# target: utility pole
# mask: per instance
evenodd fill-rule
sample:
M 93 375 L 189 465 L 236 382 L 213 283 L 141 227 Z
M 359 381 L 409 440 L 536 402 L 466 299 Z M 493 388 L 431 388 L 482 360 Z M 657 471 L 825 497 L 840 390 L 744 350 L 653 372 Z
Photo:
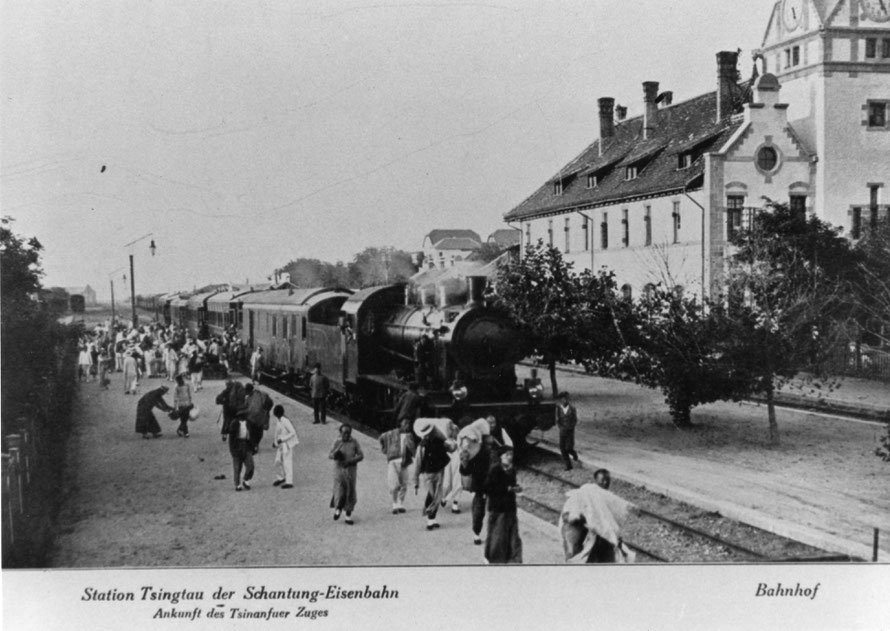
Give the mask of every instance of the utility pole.
M 132 309 L 132 317 L 133 329 L 138 328 L 138 322 L 136 309 L 135 292 L 134 267 L 134 257 L 131 253 L 129 256 L 130 272 L 131 303 Z
M 113 330 L 115 323 L 115 308 L 114 287 L 113 278 L 110 279 L 111 293 L 111 308 L 112 312 L 111 317 L 111 326 Z

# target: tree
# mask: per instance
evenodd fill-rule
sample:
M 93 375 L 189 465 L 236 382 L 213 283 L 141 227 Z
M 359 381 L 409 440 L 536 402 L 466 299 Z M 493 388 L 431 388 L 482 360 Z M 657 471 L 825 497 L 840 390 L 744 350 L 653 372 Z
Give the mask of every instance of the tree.
M 494 293 L 489 296 L 495 306 L 505 312 L 527 339 L 532 353 L 540 357 L 549 369 L 553 396 L 557 396 L 556 364 L 569 361 L 577 358 L 579 330 L 582 326 L 581 315 L 583 308 L 583 301 L 577 276 L 572 273 L 572 264 L 564 260 L 558 249 L 545 245 L 539 240 L 537 244 L 527 246 L 524 256 L 518 262 L 502 265 L 499 269 Z
M 834 228 L 815 217 L 806 218 L 792 213 L 787 205 L 771 203 L 756 216 L 750 229 L 740 231 L 733 242 L 737 249 L 728 261 L 728 303 L 725 315 L 730 324 L 724 346 L 726 361 L 740 380 L 747 383 L 751 391 L 765 395 L 768 411 L 770 441 L 775 444 L 779 439 L 774 403 L 775 390 L 806 366 L 818 366 L 841 341 L 846 342 L 846 324 L 855 314 L 854 286 L 855 274 L 855 256 L 848 241 Z
M 390 247 L 369 247 L 356 255 L 348 267 L 351 286 L 358 288 L 390 284 L 407 281 L 417 270 L 410 253 Z
M 726 362 L 725 346 L 728 334 L 729 324 L 720 305 L 710 305 L 659 284 L 648 291 L 630 307 L 631 313 L 615 322 L 623 323 L 625 347 L 616 366 L 620 375 L 648 387 L 662 389 L 675 425 L 682 428 L 691 427 L 691 411 L 694 406 L 719 400 L 739 400 L 746 391 L 746 382 L 740 379 L 731 365 Z
M 876 345 L 890 346 L 890 218 L 881 221 L 856 244 L 855 249 L 857 254 L 855 287 L 857 294 L 857 305 L 859 312 L 859 321 L 866 338 Z

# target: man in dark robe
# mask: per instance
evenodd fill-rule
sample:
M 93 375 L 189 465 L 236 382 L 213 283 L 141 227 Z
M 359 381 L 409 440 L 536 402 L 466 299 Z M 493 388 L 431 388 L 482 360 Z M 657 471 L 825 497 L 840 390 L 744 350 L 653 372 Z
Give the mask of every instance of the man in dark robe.
M 161 429 L 159 424 L 152 411 L 156 407 L 165 412 L 170 412 L 174 410 L 163 398 L 168 391 L 168 386 L 162 386 L 147 393 L 140 398 L 137 404 L 137 412 L 135 429 L 136 433 L 140 433 L 144 439 L 148 439 L 150 433 L 156 438 L 161 437 Z

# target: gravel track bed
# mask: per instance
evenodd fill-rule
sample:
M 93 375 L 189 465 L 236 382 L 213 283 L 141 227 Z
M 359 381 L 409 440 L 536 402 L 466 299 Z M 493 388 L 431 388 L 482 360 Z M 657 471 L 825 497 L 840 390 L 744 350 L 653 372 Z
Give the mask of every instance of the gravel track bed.
M 724 517 L 717 513 L 703 511 L 698 508 L 618 479 L 612 479 L 611 491 L 638 507 L 700 530 L 710 535 L 747 548 L 762 555 L 760 558 L 687 532 L 651 517 L 641 514 L 631 516 L 625 528 L 624 537 L 628 543 L 649 551 L 674 563 L 736 563 L 824 558 L 830 556 L 827 552 Z M 520 482 L 524 488 L 523 495 L 552 508 L 548 510 L 528 501 L 522 502 L 523 509 L 552 524 L 557 524 L 560 510 L 565 500 L 565 493 L 572 488 L 563 483 L 520 468 Z M 579 485 L 593 481 L 593 470 L 577 467 L 571 471 L 565 471 L 559 455 L 543 449 L 533 449 L 530 454 L 527 464 L 553 475 L 559 476 Z M 638 553 L 638 562 L 651 562 L 646 556 Z

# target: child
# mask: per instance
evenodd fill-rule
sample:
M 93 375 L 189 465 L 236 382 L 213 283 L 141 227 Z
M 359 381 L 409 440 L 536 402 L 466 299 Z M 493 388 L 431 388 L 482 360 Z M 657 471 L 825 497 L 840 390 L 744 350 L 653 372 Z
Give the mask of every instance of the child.
M 272 446 L 277 448 L 274 462 L 278 475 L 273 485 L 285 489 L 293 488 L 293 449 L 299 442 L 297 434 L 292 423 L 284 414 L 284 407 L 278 403 L 273 409 L 273 414 L 277 420 L 275 438 Z

